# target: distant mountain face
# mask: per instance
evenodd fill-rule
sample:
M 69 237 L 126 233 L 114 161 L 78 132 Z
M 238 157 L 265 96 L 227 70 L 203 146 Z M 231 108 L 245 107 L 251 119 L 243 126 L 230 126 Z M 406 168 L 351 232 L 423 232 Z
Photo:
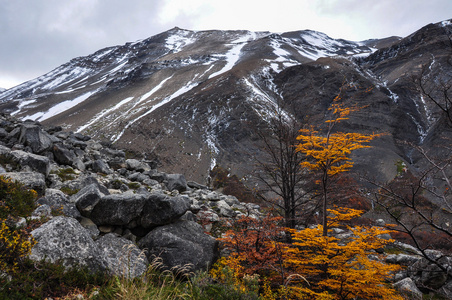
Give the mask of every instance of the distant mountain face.
M 431 73 L 452 73 L 443 63 L 451 51 L 445 31 L 452 26 L 449 22 L 428 25 L 404 39 L 395 37 L 357 42 L 333 39 L 322 33 L 307 30 L 278 34 L 266 32 L 232 31 L 192 31 L 175 28 L 141 41 L 103 49 L 89 56 L 76 58 L 52 71 L 0 94 L 0 109 L 22 119 L 33 119 L 48 125 L 62 125 L 68 130 L 84 133 L 158 161 L 167 172 L 180 172 L 193 179 L 204 183 L 210 169 L 217 164 L 241 176 L 249 174 L 254 165 L 253 158 L 261 154 L 257 132 L 266 126 L 281 104 L 287 114 L 301 120 L 309 118 L 310 122 L 321 122 L 332 100 L 341 88 L 347 86 L 347 101 L 368 106 L 343 125 L 344 129 L 365 132 L 387 132 L 386 136 L 375 143 L 375 148 L 356 154 L 357 167 L 372 171 L 384 178 L 390 178 L 395 171 L 394 164 L 399 159 L 415 163 L 410 150 L 397 144 L 395 140 L 405 140 L 417 143 L 434 143 L 432 137 L 441 133 L 439 110 L 416 91 L 412 77 L 419 73 L 421 64 L 431 63 Z

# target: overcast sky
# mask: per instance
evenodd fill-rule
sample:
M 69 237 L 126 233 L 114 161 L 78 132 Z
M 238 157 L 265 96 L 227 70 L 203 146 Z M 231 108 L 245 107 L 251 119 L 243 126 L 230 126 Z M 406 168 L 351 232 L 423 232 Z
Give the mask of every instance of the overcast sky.
M 281 32 L 310 29 L 323 32 L 334 38 L 342 38 L 355 41 L 392 36 L 406 36 L 426 25 L 452 18 L 452 0 L 243 0 L 39 0 L 0 0 L 0 87 L 8 88 L 44 74 L 73 58 L 90 54 L 102 48 L 115 45 L 120 45 L 149 37 L 177 26 L 186 29 L 197 30 L 226 29 L 243 29 L 257 31 Z

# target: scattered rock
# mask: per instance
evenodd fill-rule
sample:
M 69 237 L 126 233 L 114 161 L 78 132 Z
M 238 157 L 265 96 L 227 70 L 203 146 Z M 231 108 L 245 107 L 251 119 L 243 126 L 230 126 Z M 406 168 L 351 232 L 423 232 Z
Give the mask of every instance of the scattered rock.
M 188 186 L 184 175 L 180 174 L 168 174 L 166 177 L 167 182 L 166 185 L 169 191 L 176 190 L 180 192 L 183 192 L 187 190 Z
M 395 283 L 394 286 L 399 291 L 412 299 L 417 299 L 422 300 L 423 296 L 422 292 L 418 289 L 416 285 L 411 278 L 406 278 L 402 280 Z
M 130 278 L 134 278 L 143 274 L 144 274 L 148 266 L 148 262 L 147 258 L 142 250 L 129 240 L 121 237 L 117 237 L 115 234 L 109 233 L 95 241 L 96 245 L 100 248 L 100 252 L 104 254 L 103 258 L 106 264 L 106 266 L 113 274 Z
M 177 222 L 155 228 L 139 241 L 140 248 L 147 249 L 146 255 L 150 261 L 155 257 L 161 258 L 165 268 L 170 269 L 174 267 L 180 267 L 186 269 L 187 273 L 199 270 L 204 270 L 211 266 L 218 256 L 218 242 L 212 237 L 204 233 L 202 226 L 194 222 L 179 220 Z
M 36 261 L 45 260 L 52 262 L 60 261 L 64 266 L 70 268 L 80 266 L 86 266 L 93 271 L 101 271 L 106 269 L 105 262 L 101 259 L 102 255 L 101 251 L 96 245 L 91 237 L 89 232 L 84 228 L 80 224 L 76 219 L 62 216 L 58 216 L 39 227 L 31 232 L 37 243 L 31 250 L 30 258 Z
M 166 195 L 160 194 L 150 194 L 146 199 L 143 209 L 141 217 L 141 224 L 144 228 L 148 228 L 167 224 L 173 222 L 179 218 L 183 215 L 189 210 L 190 206 L 190 200 L 186 197 L 171 197 Z

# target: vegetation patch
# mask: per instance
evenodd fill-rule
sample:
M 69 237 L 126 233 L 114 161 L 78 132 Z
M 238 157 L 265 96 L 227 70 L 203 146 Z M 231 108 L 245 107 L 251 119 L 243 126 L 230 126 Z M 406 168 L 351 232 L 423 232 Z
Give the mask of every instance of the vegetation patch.
M 65 181 L 74 180 L 75 178 L 76 173 L 73 168 L 69 167 L 67 168 L 61 168 L 57 171 L 52 173 L 57 175 L 63 182 Z
M 75 189 L 68 187 L 63 187 L 59 190 L 65 194 L 69 196 L 76 194 L 78 191 L 79 193 L 79 189 Z
M 33 212 L 36 207 L 35 200 L 37 197 L 37 192 L 33 190 L 29 190 L 25 188 L 21 183 L 13 181 L 6 177 L 0 175 L 0 219 L 5 219 L 9 217 L 13 217 L 14 218 L 22 216 L 29 216 Z

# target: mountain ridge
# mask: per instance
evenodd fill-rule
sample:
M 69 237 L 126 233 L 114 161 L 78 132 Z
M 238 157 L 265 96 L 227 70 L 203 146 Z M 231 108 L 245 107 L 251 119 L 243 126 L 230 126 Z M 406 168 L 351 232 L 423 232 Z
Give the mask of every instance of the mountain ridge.
M 449 24 L 441 23 L 427 25 L 406 38 L 395 37 L 357 42 L 331 38 L 322 33 L 306 30 L 281 33 L 238 31 L 190 31 L 177 27 L 143 40 L 102 49 L 90 55 L 76 58 L 44 75 L 0 93 L 0 110 L 23 119 L 29 118 L 47 125 L 61 125 L 67 130 L 85 133 L 159 162 L 166 170 L 181 172 L 201 182 L 207 181 L 209 170 L 218 164 L 242 176 L 248 175 L 253 166 L 252 160 L 255 155 L 262 155 L 256 133 L 271 118 L 280 102 L 292 103 L 286 113 L 302 120 L 307 113 L 320 122 L 324 111 L 344 83 L 356 85 L 348 96 L 371 106 L 372 110 L 360 113 L 351 119 L 347 129 L 387 131 L 392 135 L 377 143 L 376 152 L 384 150 L 383 160 L 389 160 L 378 171 L 386 180 L 395 174 L 390 169 L 398 158 L 410 162 L 408 151 L 394 141 L 400 139 L 418 143 L 428 139 L 428 131 L 437 121 L 439 113 L 433 106 L 423 103 L 419 95 L 412 91 L 413 87 L 408 78 L 417 73 L 416 64 L 428 62 L 428 57 L 415 57 L 441 42 L 441 26 L 448 28 Z M 447 48 L 442 46 L 431 53 L 442 61 L 447 55 Z M 357 83 L 366 88 L 375 87 L 367 96 L 357 95 L 362 92 Z M 358 158 L 358 164 L 366 163 Z

